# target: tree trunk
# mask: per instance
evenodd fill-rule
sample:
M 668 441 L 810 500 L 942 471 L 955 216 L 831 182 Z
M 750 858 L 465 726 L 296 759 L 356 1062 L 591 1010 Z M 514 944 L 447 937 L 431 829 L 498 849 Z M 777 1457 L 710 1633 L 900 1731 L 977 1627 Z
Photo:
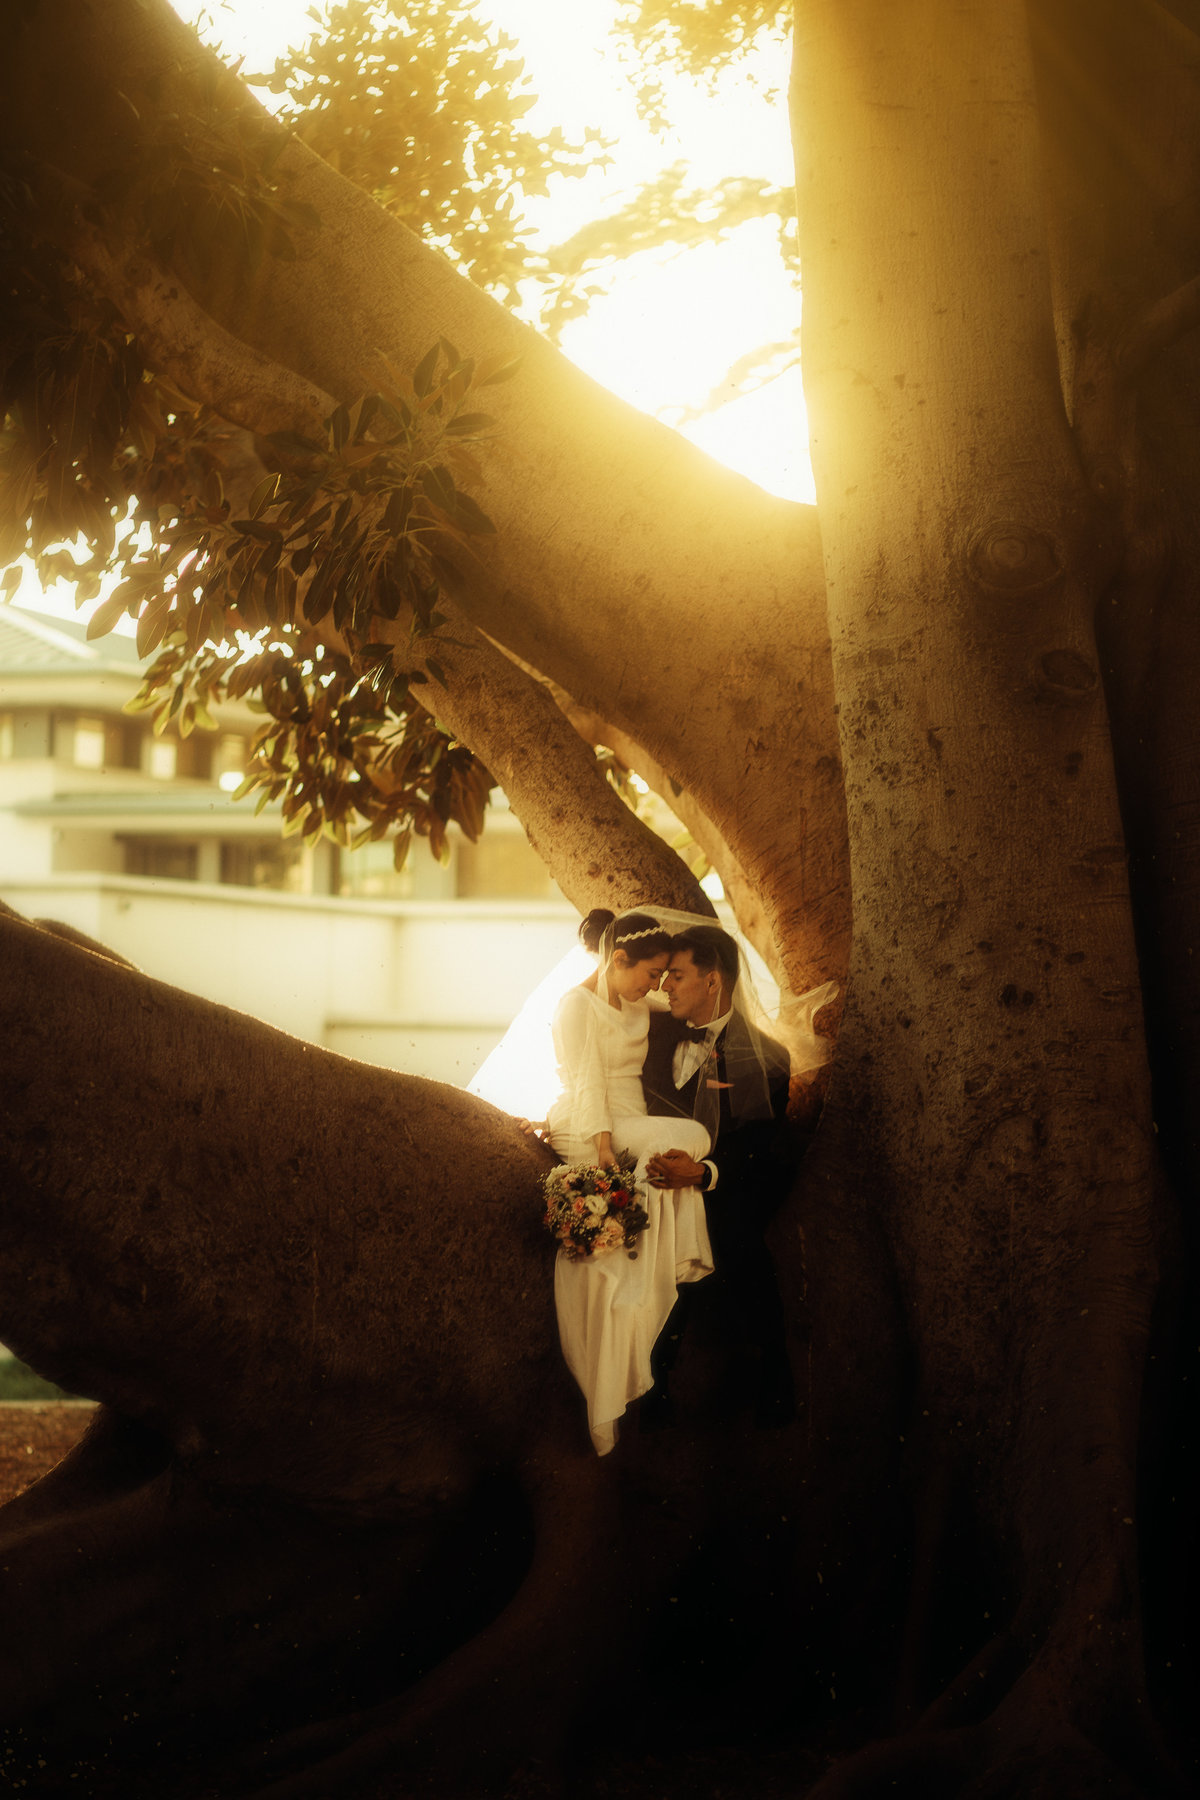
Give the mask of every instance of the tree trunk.
M 963 1493 L 985 1541 L 1014 1571 L 981 1596 L 974 1645 L 1009 1631 L 1028 1669 L 1003 1700 L 985 1680 L 956 1707 L 953 1724 L 988 1722 L 959 1754 L 1020 1766 L 1031 1750 L 1075 1744 L 1080 1767 L 1130 1729 L 1140 1698 L 1134 1480 L 1139 1400 L 1159 1237 L 1148 1082 L 1121 826 L 1092 618 L 1113 557 L 1067 426 L 1055 356 L 1036 113 L 1023 7 L 1002 0 L 945 8 L 808 1 L 799 8 L 793 102 L 806 301 L 804 343 L 848 807 L 855 934 L 848 1003 L 819 1157 L 821 1175 L 870 1192 L 894 1254 L 916 1364 L 912 1423 L 932 1488 Z
M 1044 0 L 1033 10 L 1034 44 L 1045 142 L 1060 345 L 1085 469 L 1121 543 L 1121 561 L 1097 617 L 1124 817 L 1152 1068 L 1156 1140 L 1168 1174 L 1181 1200 L 1152 1362 L 1141 1510 L 1152 1678 L 1166 1702 L 1178 1706 L 1194 1608 L 1192 1519 L 1200 1502 L 1195 1466 L 1195 1410 L 1188 1369 L 1200 1314 L 1200 1255 L 1195 1198 L 1200 1177 L 1200 1129 L 1194 1097 L 1200 1077 L 1200 977 L 1194 953 L 1200 875 L 1194 825 L 1200 774 L 1200 725 L 1194 700 L 1200 678 L 1200 543 L 1195 502 L 1200 476 L 1194 397 L 1200 384 L 1196 281 L 1200 248 L 1195 172 L 1200 155 L 1200 16 L 1193 7 Z

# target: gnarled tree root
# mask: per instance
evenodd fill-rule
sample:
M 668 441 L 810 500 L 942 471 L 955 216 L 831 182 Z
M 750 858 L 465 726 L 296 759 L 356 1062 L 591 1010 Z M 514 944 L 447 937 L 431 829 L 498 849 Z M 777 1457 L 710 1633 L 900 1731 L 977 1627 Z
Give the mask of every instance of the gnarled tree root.
M 967 1725 L 952 1723 L 968 1709 L 972 1678 L 990 1673 L 978 1665 L 990 1655 L 995 1671 L 1010 1663 L 1012 1641 L 1001 1637 L 967 1669 L 910 1731 L 867 1747 L 834 1766 L 810 1793 L 809 1800 L 884 1800 L 884 1796 L 912 1796 L 914 1800 L 1182 1800 L 1191 1790 L 1164 1753 L 1152 1720 L 1144 1717 L 1136 1696 L 1104 1715 L 1094 1734 L 1081 1729 L 1049 1694 L 1051 1676 L 1037 1657 L 992 1713 Z
M 533 1563 L 521 1588 L 492 1624 L 449 1656 L 406 1693 L 360 1713 L 319 1723 L 279 1738 L 266 1752 L 241 1764 L 241 1777 L 256 1800 L 324 1800 L 383 1767 L 399 1780 L 455 1794 L 496 1794 L 515 1770 L 536 1771 L 540 1790 L 552 1784 L 563 1744 L 596 1666 L 609 1666 L 630 1621 L 621 1573 L 625 1557 L 613 1472 L 589 1456 L 563 1460 L 533 1495 L 536 1537 Z

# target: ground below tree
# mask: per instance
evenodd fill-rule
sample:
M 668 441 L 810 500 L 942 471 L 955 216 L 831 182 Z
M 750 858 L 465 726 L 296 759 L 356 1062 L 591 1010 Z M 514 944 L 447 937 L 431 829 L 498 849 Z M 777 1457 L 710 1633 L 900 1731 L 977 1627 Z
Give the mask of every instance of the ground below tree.
M 92 1415 L 92 1406 L 76 1402 L 68 1403 L 0 1402 L 0 1504 L 6 1503 L 55 1466 L 81 1437 Z

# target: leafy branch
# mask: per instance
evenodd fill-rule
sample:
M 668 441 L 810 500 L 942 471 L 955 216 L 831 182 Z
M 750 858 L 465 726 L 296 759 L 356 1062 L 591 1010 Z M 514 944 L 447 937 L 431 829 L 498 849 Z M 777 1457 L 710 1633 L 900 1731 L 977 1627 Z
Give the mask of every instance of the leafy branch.
M 492 533 L 492 524 L 462 484 L 479 476 L 471 445 L 491 428 L 491 417 L 467 406 L 475 391 L 511 377 L 515 362 L 474 365 L 443 338 L 424 356 L 408 383 L 387 363 L 388 381 L 352 406 L 334 409 L 323 445 L 296 437 L 267 440 L 286 465 L 259 481 L 246 515 L 238 518 L 218 487 L 203 501 L 192 498 L 91 618 L 89 636 L 105 633 L 126 613 L 136 619 L 141 654 L 160 650 L 131 709 L 153 710 L 155 731 L 214 729 L 213 709 L 222 699 L 256 695 L 270 718 L 257 735 L 242 792 L 261 790 L 260 806 L 282 798 L 285 828 L 313 840 L 325 830 L 348 847 L 395 832 L 398 867 L 414 834 L 427 837 L 435 856 L 446 854 L 446 825 L 454 819 L 471 839 L 478 835 L 492 778 L 469 750 L 441 730 L 412 691 L 443 675 L 435 653 L 445 618 L 436 608 L 450 564 Z M 374 640 L 379 621 L 408 623 L 406 636 L 396 643 Z

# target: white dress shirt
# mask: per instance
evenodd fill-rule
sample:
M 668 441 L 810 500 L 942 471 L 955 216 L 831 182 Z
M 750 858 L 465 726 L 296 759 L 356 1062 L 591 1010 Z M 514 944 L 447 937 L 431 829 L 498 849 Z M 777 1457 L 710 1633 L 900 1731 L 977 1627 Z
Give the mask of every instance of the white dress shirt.
M 732 1015 L 731 1008 L 704 1027 L 691 1027 L 704 1030 L 708 1034 L 703 1042 L 684 1038 L 677 1044 L 673 1053 L 672 1071 L 676 1087 L 681 1088 L 701 1066 L 709 1047 L 726 1027 Z M 716 1163 L 706 1158 L 703 1165 L 709 1169 L 710 1175 L 707 1191 L 712 1191 L 718 1185 L 719 1173 Z
M 682 1087 L 699 1068 L 704 1059 L 709 1043 L 714 1042 L 727 1025 L 732 1015 L 732 1008 L 704 1027 L 690 1027 L 703 1030 L 709 1035 L 704 1042 L 683 1039 L 676 1045 L 673 1055 L 673 1075 L 676 1087 Z

